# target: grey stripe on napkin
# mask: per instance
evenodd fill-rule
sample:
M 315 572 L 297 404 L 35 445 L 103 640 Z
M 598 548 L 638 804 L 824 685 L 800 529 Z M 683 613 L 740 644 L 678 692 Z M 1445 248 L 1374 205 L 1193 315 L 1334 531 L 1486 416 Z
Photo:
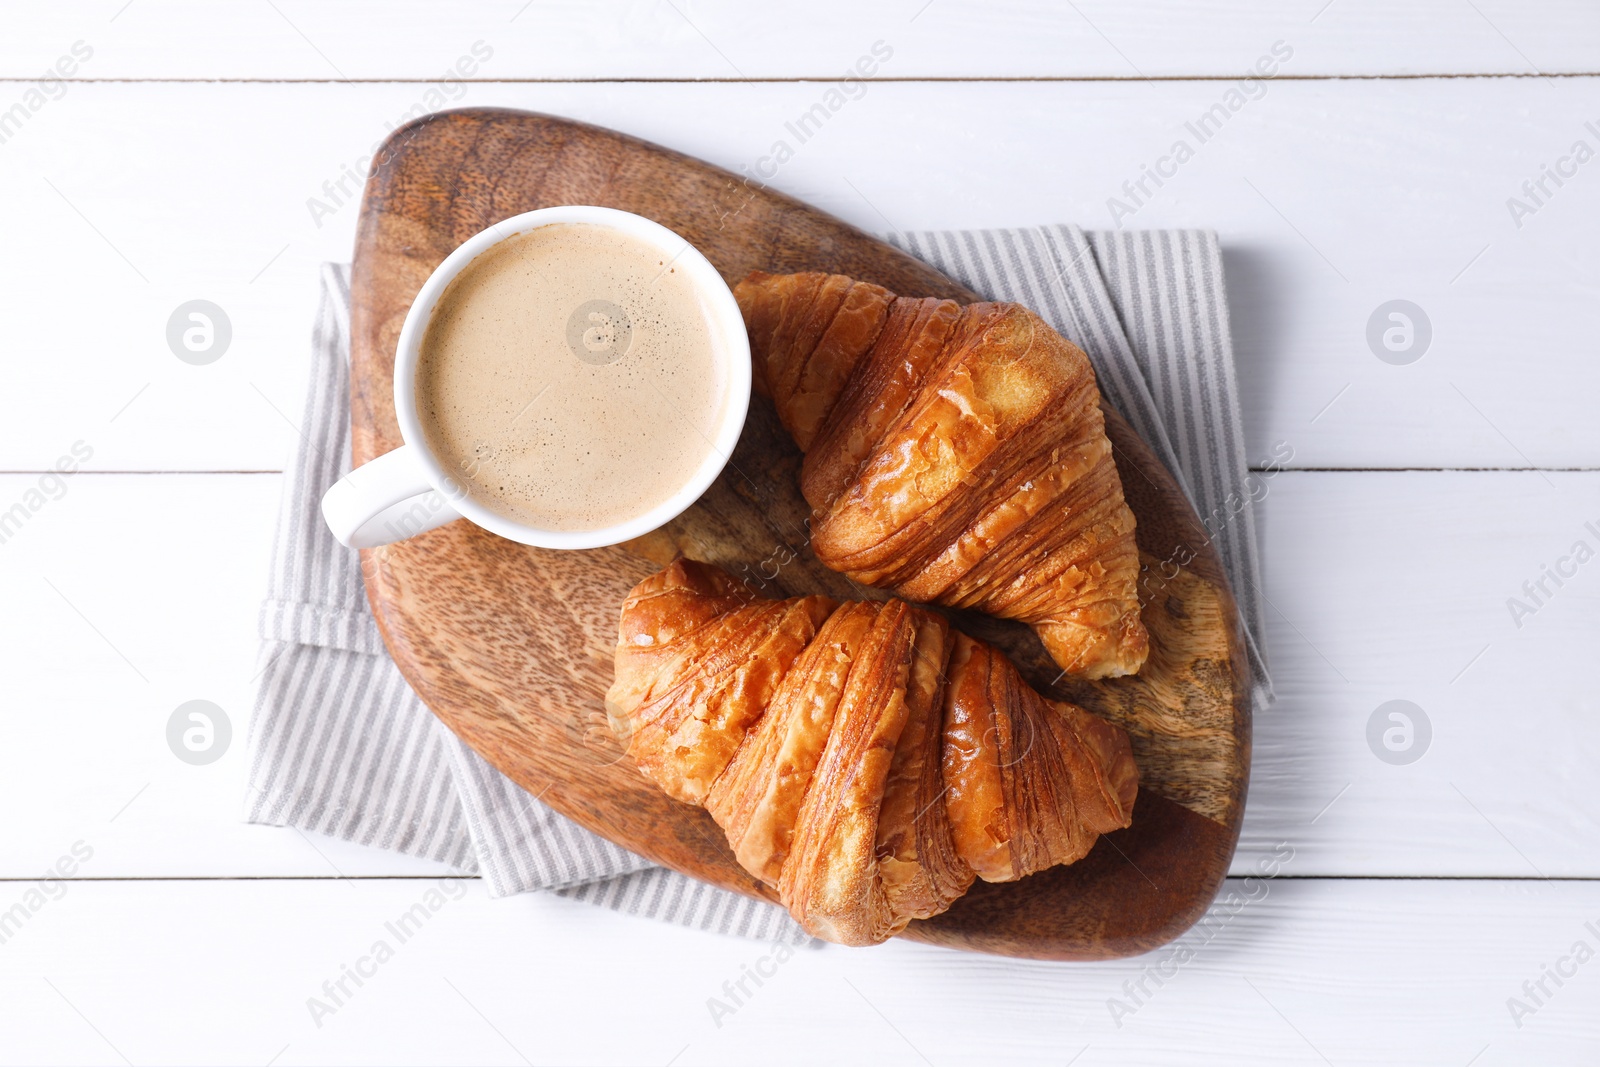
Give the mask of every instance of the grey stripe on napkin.
M 268 590 L 260 616 L 262 659 L 251 731 L 246 821 L 295 827 L 446 863 L 483 876 L 492 896 L 542 889 L 624 912 L 762 940 L 803 941 L 805 934 L 782 909 L 702 884 L 648 862 L 563 818 L 492 768 L 429 713 L 388 657 L 366 602 L 358 554 L 336 543 L 320 519 L 320 496 L 349 466 L 348 384 L 349 267 L 325 264 L 302 430 L 287 472 Z M 1245 617 L 1260 707 L 1272 697 L 1259 642 L 1261 614 L 1252 509 L 1224 509 L 1230 495 L 1249 500 L 1220 254 L 1214 235 L 1195 231 L 1085 234 L 1074 226 L 894 235 L 891 240 L 979 293 L 1031 306 L 1089 354 L 1105 394 L 1178 477 L 1214 537 Z

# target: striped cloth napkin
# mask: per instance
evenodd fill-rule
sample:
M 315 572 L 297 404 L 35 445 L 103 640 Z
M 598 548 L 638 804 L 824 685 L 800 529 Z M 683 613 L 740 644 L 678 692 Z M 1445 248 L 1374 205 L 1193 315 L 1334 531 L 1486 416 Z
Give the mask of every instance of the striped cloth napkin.
M 324 265 L 302 434 L 286 476 L 268 593 L 261 612 L 262 665 L 250 731 L 250 767 L 245 813 L 247 822 L 290 826 L 446 863 L 481 876 L 493 897 L 544 889 L 631 914 L 770 941 L 798 942 L 806 936 L 782 909 L 714 888 L 657 866 L 567 821 L 500 774 L 436 720 L 406 683 L 386 652 L 366 601 L 357 552 L 339 546 L 322 522 L 318 503 L 324 491 L 349 469 L 349 266 Z M 1259 709 L 1273 697 L 1261 649 L 1261 604 L 1253 510 L 1225 504 L 1250 497 L 1220 252 L 1215 235 L 1202 231 L 1095 232 L 1052 226 L 1026 229 L 891 235 L 891 242 L 981 294 L 1030 306 L 1089 354 L 1104 393 L 1177 476 L 1209 528 L 1244 614 Z

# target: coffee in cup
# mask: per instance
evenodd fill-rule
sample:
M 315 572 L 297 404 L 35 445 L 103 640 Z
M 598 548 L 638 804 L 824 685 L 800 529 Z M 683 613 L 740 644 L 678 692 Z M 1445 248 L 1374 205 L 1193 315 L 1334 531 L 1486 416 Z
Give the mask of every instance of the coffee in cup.
M 485 250 L 453 278 L 438 300 L 422 338 L 415 374 L 415 400 L 425 443 L 447 469 L 456 472 L 468 497 L 499 514 L 527 526 L 568 531 L 611 526 L 651 511 L 676 494 L 705 461 L 729 400 L 729 356 L 712 312 L 696 286 L 665 251 L 620 230 L 581 223 L 558 223 L 517 234 Z
M 463 517 L 510 540 L 546 548 L 587 548 L 619 543 L 655 529 L 695 502 L 726 465 L 745 421 L 751 384 L 749 344 L 737 302 L 715 267 L 677 234 L 643 217 L 605 207 L 544 208 L 505 220 L 472 237 L 445 259 L 422 286 L 400 329 L 394 369 L 395 416 L 404 444 L 354 469 L 324 494 L 322 512 L 337 540 L 356 547 L 373 547 L 407 538 Z

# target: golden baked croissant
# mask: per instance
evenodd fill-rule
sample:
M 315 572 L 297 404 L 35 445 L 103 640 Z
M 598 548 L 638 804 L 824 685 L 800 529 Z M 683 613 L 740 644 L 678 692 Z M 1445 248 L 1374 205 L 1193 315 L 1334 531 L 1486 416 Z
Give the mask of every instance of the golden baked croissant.
M 749 332 L 758 383 L 773 399 L 781 420 L 805 454 L 801 490 L 815 511 L 810 543 L 819 561 L 866 584 L 888 588 L 908 599 L 974 609 L 1031 624 L 1058 666 L 1092 679 L 1136 673 L 1147 656 L 1148 638 L 1139 616 L 1134 516 L 1126 505 L 1104 426 L 1095 377 L 1085 354 L 1021 305 L 900 297 L 879 286 L 821 273 L 770 275 L 755 271 L 735 289 Z
M 942 617 L 899 601 L 837 603 L 823 595 L 780 600 L 754 599 L 724 571 L 682 559 L 636 586 L 622 608 L 614 683 L 606 697 L 610 724 L 642 772 L 678 800 L 704 806 L 725 832 L 739 864 L 770 887 L 808 932 L 853 946 L 882 942 L 916 919 L 940 914 L 978 878 L 1005 882 L 1084 856 L 1100 834 L 1129 825 L 1138 778 L 1126 733 L 1071 704 L 1049 701 L 1026 685 L 1008 659 L 990 646 L 951 629 Z

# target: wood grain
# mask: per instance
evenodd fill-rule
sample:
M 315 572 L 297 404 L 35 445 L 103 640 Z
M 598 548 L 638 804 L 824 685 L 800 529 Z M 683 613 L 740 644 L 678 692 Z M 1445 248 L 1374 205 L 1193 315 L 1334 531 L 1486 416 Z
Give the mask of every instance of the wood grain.
M 1518 1029 L 1505 1004 L 1545 961 L 1553 965 L 1600 915 L 1600 883 L 1317 879 L 1229 879 L 1205 926 L 1149 957 L 1084 966 L 1006 960 L 894 942 L 866 952 L 826 946 L 796 954 L 730 1018 L 710 1015 L 708 997 L 731 1003 L 722 987 L 759 963 L 771 970 L 773 946 L 620 915 L 548 893 L 493 900 L 471 881 L 372 979 L 319 1028 L 309 1019 L 305 1000 L 372 951 L 374 938 L 396 941 L 386 928 L 442 883 L 408 879 L 81 882 L 4 947 L 0 986 L 7 993 L 6 1063 L 121 1064 L 110 1048 L 62 999 L 63 994 L 135 1063 L 261 1063 L 289 1044 L 278 1064 L 490 1064 L 523 1062 L 581 1065 L 662 1064 L 687 1045 L 686 1062 L 798 1067 L 840 1063 L 924 1064 L 917 1051 L 938 1067 L 1062 1067 L 1082 1051 L 1074 1067 L 1311 1067 L 1419 1067 L 1507 1067 L 1593 1067 L 1600 1030 L 1600 987 L 1587 964 Z M 174 1026 L 137 993 L 146 989 L 182 1000 L 188 1022 Z
M 1253 722 L 1250 798 L 1231 872 L 1244 876 L 1285 840 L 1296 848 L 1293 875 L 1347 878 L 1600 877 L 1600 795 L 1590 786 L 1600 755 L 1600 719 L 1583 694 L 1600 612 L 1600 587 L 1585 575 L 1516 631 L 1504 604 L 1536 565 L 1579 535 L 1600 497 L 1600 472 L 1290 472 L 1277 475 L 1257 507 L 1268 609 L 1267 642 L 1280 701 Z M 333 878 L 429 873 L 438 865 L 332 838 L 243 824 L 238 795 L 251 757 L 245 725 L 262 665 L 258 632 L 265 561 L 270 558 L 285 479 L 272 474 L 84 474 L 0 548 L 0 643 L 14 665 L 8 693 L 13 706 L 43 711 L 14 719 L 13 743 L 0 752 L 0 808 L 31 813 L 8 827 L 0 877 L 25 881 L 92 826 L 95 877 Z M 174 759 L 151 731 L 179 702 L 198 696 L 217 702 L 234 721 L 233 747 L 207 774 Z M 1395 697 L 1415 701 L 1434 719 L 1435 745 L 1422 761 L 1400 768 L 1378 762 L 1364 740 L 1368 715 Z M 573 738 L 602 760 L 616 756 L 603 717 L 573 723 Z M 38 486 L 39 475 L 0 475 L 0 500 L 16 501 Z M 351 601 L 326 607 L 367 610 L 360 589 Z M 1530 672 L 1528 656 L 1566 666 Z M 1522 727 L 1505 730 L 1506 708 L 1517 708 Z M 1387 625 L 1373 626 L 1373 605 L 1382 605 Z M 292 655 L 273 643 L 264 655 Z M 105 822 L 138 794 L 126 814 Z
M 562 813 L 648 858 L 723 887 L 770 899 L 771 893 L 735 864 L 720 831 L 703 811 L 670 801 L 609 747 L 595 724 L 610 674 L 617 611 L 627 590 L 678 552 L 727 567 L 778 594 L 823 590 L 846 596 L 874 595 L 818 565 L 805 548 L 795 452 L 766 404 L 757 401 L 727 472 L 685 516 L 637 543 L 589 552 L 560 553 L 514 545 L 463 521 L 370 554 L 366 569 L 370 602 L 397 664 L 431 709 L 496 767 Z M 1140 677 L 1053 690 L 1126 725 L 1135 738 L 1145 782 L 1131 828 L 1109 836 L 1078 866 L 971 893 L 943 916 L 910 927 L 905 937 L 1003 954 L 1058 959 L 1110 957 L 1146 950 L 1175 937 L 1201 914 L 1225 874 L 1241 820 L 1249 757 L 1249 697 L 1237 611 L 1203 529 L 1169 475 L 1115 412 L 1107 410 L 1108 425 L 1146 563 L 1193 555 L 1176 579 L 1149 585 L 1144 617 L 1156 651 Z M 463 240 L 499 219 L 539 206 L 594 203 L 646 214 L 687 237 L 733 282 L 751 270 L 826 269 L 870 280 L 904 294 L 975 298 L 926 266 L 833 218 L 693 159 L 613 132 L 542 115 L 474 108 L 432 116 L 395 131 L 369 178 L 358 230 L 352 289 L 352 407 L 354 460 L 361 463 L 400 444 L 392 406 L 393 352 L 409 302 L 435 265 Z M 1056 673 L 1025 627 L 959 614 L 957 623 L 1005 648 L 1037 688 L 1050 692 Z
M 1592 117 L 1596 80 L 1460 79 L 1383 81 L 1276 82 L 1126 225 L 1215 229 L 1223 244 L 1247 455 L 1259 466 L 1287 443 L 1298 468 L 1600 468 L 1600 426 L 1586 400 L 1600 393 L 1589 298 L 1600 277 L 1589 180 L 1573 183 L 1517 230 L 1505 201 Z M 94 470 L 281 470 L 302 410 L 305 349 L 319 263 L 350 261 L 366 154 L 417 97 L 414 84 L 80 84 L 4 144 L 0 197 L 12 205 L 6 237 L 29 254 L 0 260 L 0 290 L 28 313 L 7 320 L 16 351 L 55 351 L 61 322 L 73 322 L 70 375 L 53 359 L 10 361 L 0 421 L 0 470 L 45 470 L 79 436 L 95 446 Z M 1216 83 L 876 83 L 771 181 L 869 231 L 1001 227 L 1073 220 L 1089 230 L 1113 225 L 1106 198 L 1173 144 L 1173 133 L 1216 101 Z M 471 85 L 466 101 L 564 113 L 668 143 L 736 170 L 759 159 L 819 92 L 814 83 L 554 84 Z M 199 296 L 218 302 L 234 323 L 232 349 L 203 371 L 174 359 L 157 331 L 180 302 Z M 1434 349 L 1412 366 L 1388 366 L 1367 351 L 1363 330 L 1377 304 L 1400 296 L 1422 305 L 1434 323 Z M 336 214 L 312 218 L 307 202 L 348 163 L 353 171 Z M 187 158 L 184 181 L 125 160 Z M 44 182 L 46 177 L 129 258 L 141 277 Z M 126 354 L 125 323 L 151 322 L 136 356 Z M 207 129 L 208 152 L 190 153 L 194 129 Z M 993 144 L 1028 144 L 1028 151 L 995 156 Z M 1338 3 L 1317 24 L 1318 33 L 1348 8 Z M 1246 175 L 1284 214 L 1279 216 L 1241 177 Z M 941 136 L 926 136 L 927 117 L 937 115 Z M 81 314 L 87 292 L 97 313 Z

